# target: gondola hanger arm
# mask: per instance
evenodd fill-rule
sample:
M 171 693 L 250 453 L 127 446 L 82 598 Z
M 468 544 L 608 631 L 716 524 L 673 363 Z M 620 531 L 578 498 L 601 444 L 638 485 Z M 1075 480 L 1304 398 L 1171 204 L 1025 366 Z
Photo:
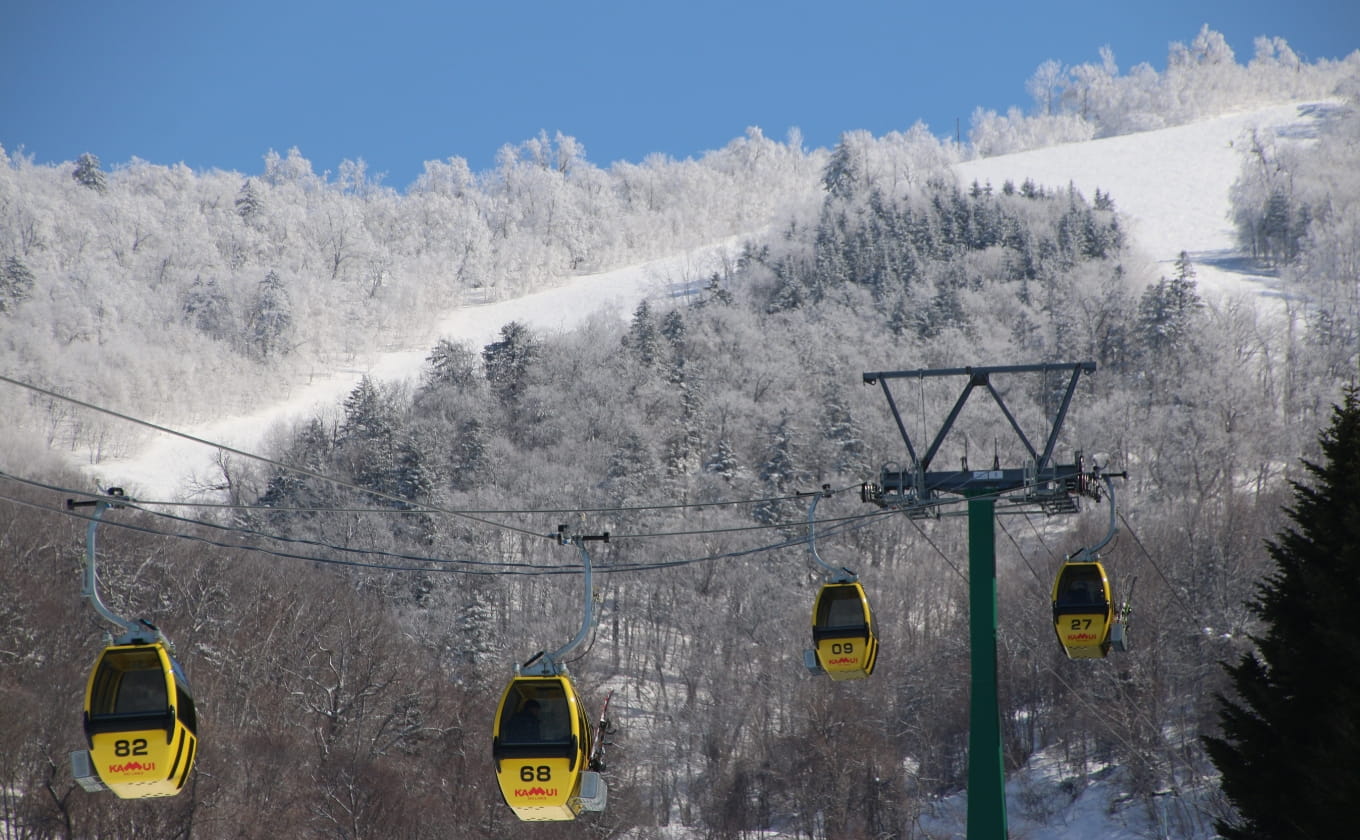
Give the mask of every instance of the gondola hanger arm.
M 584 570 L 584 602 L 582 623 L 577 635 L 560 648 L 550 653 L 541 654 L 543 664 L 536 669 L 546 674 L 557 674 L 563 671 L 564 666 L 559 661 L 580 645 L 588 637 L 593 624 L 593 601 L 591 556 L 584 544 L 589 541 L 609 542 L 609 531 L 598 535 L 567 535 L 567 525 L 560 525 L 558 531 L 557 538 L 560 545 L 574 545 L 580 553 Z M 532 658 L 521 670 L 526 672 L 533 660 Z
M 808 519 L 808 545 L 809 553 L 813 561 L 833 575 L 832 582 L 843 583 L 849 583 L 857 580 L 857 575 L 849 568 L 832 566 L 821 558 L 816 548 L 815 525 L 815 511 L 819 501 L 832 495 L 830 484 L 823 484 L 820 491 L 812 493 L 812 500 L 809 506 Z
M 126 498 L 121 488 L 113 487 L 107 490 L 108 498 L 85 500 L 68 499 L 66 503 L 68 509 L 93 506 L 94 510 L 87 528 L 85 569 L 82 596 L 88 599 L 98 614 L 106 620 L 120 627 L 123 631 L 117 639 L 119 644 L 165 638 L 157 627 L 144 619 L 134 620 L 123 618 L 112 611 L 103 601 L 98 590 L 98 579 L 96 541 L 97 528 L 105 511 L 110 508 L 119 508 L 124 506 L 120 501 Z
M 1112 478 L 1117 477 L 1127 478 L 1127 472 L 1115 474 L 1111 473 L 1099 473 L 1099 478 L 1103 481 L 1109 501 L 1109 520 L 1107 532 L 1100 542 L 1089 548 L 1082 548 L 1070 555 L 1069 559 L 1081 556 L 1094 558 L 1113 538 L 1117 532 L 1117 505 Z

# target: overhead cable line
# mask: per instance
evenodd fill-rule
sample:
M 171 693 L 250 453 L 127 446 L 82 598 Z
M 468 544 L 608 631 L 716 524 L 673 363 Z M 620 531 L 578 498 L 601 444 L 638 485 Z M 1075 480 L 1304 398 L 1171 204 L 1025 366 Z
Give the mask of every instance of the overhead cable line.
M 380 571 L 448 573 L 490 576 L 497 575 L 547 575 L 576 574 L 581 567 L 575 564 L 547 567 L 523 563 L 444 559 L 332 545 L 324 542 L 283 537 L 246 529 L 201 522 L 139 507 L 135 499 L 125 499 L 119 503 L 151 515 L 191 524 L 258 536 L 268 539 L 304 544 L 340 552 L 389 557 L 399 560 L 428 565 L 400 565 L 393 563 L 374 563 L 282 551 L 248 543 L 228 542 L 176 531 L 163 530 L 107 519 L 104 524 L 153 536 L 188 540 L 221 548 L 259 553 L 280 558 Z M 603 573 L 619 573 L 656 570 L 741 557 L 802 545 L 806 538 L 800 536 L 769 544 L 679 560 L 602 565 L 598 570 Z M 88 521 L 90 517 L 70 510 L 8 496 L 0 495 L 0 500 Z M 484 566 L 492 568 L 470 569 L 465 566 Z
M 1026 566 L 1032 573 L 1039 586 L 1039 593 L 1047 598 L 1048 594 L 1046 587 L 1048 585 L 1030 562 L 1028 557 L 1015 538 L 1006 527 L 1002 521 L 998 518 L 998 524 L 1019 555 Z
M 280 469 L 317 479 L 370 496 L 395 502 L 403 506 L 411 506 L 411 500 L 396 495 L 370 489 L 303 467 L 293 465 L 201 438 L 71 397 L 0 374 L 0 380 L 57 399 L 100 413 L 241 457 L 261 462 Z M 539 538 L 545 535 L 509 524 L 434 506 L 426 506 L 430 511 L 467 519 L 491 526 Z
M 715 535 L 745 531 L 772 530 L 805 527 L 802 521 L 781 522 L 681 531 L 614 535 L 614 539 L 638 539 L 662 537 Z M 150 508 L 158 503 L 128 497 L 123 504 L 153 515 L 162 516 L 191 524 L 226 530 L 234 530 L 286 542 L 309 542 L 305 539 L 274 535 L 247 528 L 227 526 L 202 520 L 180 517 Z M 391 511 L 384 509 L 363 509 L 316 507 L 312 508 L 276 508 L 268 506 L 243 506 L 231 506 L 241 510 L 265 513 L 288 512 L 327 513 L 386 513 Z M 83 496 L 93 499 L 102 498 L 101 494 L 91 491 L 62 487 L 0 471 L 0 477 L 30 486 L 71 496 Z M 859 514 L 826 521 L 833 523 L 852 522 L 884 515 L 884 511 L 876 511 L 866 514 Z M 329 546 L 336 549 L 370 553 L 380 552 Z M 553 536 L 531 532 L 534 536 Z M 404 511 L 404 513 L 423 512 L 418 510 Z M 849 487 L 834 492 L 844 492 Z
M 283 512 L 343 512 L 397 514 L 438 513 L 468 519 L 492 526 L 535 536 L 544 535 L 506 523 L 479 518 L 491 515 L 566 515 L 578 513 L 601 514 L 764 504 L 798 499 L 799 493 L 753 499 L 629 506 L 520 509 L 456 509 L 417 503 L 407 498 L 364 487 L 345 480 L 205 439 L 106 408 L 0 374 L 0 380 L 77 406 L 228 453 L 327 482 L 346 489 L 397 503 L 395 508 L 299 508 L 214 502 L 164 501 L 142 500 L 144 505 L 242 509 L 259 508 Z
M 1199 620 L 1179 592 L 1166 575 L 1146 548 L 1137 534 L 1124 517 L 1122 512 L 1119 513 L 1120 519 L 1147 560 L 1152 566 L 1191 621 L 1198 624 Z

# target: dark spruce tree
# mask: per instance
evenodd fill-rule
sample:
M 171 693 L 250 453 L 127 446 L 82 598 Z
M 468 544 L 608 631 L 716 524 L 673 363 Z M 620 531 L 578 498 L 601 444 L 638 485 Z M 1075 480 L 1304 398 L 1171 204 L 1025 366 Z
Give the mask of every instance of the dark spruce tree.
M 1354 606 L 1360 602 L 1360 388 L 1347 388 L 1342 406 L 1334 408 L 1332 426 L 1320 435 L 1323 463 L 1303 462 L 1312 482 L 1294 484 L 1294 502 L 1287 512 L 1293 524 L 1266 546 L 1277 567 L 1261 584 L 1250 607 L 1263 623 L 1263 635 L 1253 637 L 1254 648 L 1233 665 L 1226 665 L 1236 698 L 1218 697 L 1222 737 L 1206 736 L 1202 741 L 1222 776 L 1222 788 L 1237 810 L 1234 819 L 1221 819 L 1215 827 L 1228 840 L 1328 839 L 1357 836 L 1354 804 L 1360 801 L 1360 626 Z

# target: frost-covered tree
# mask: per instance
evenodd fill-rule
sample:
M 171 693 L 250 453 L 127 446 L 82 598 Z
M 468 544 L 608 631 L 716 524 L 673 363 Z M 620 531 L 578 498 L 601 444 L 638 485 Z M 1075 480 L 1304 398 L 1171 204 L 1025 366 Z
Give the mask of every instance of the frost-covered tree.
M 82 186 L 103 194 L 107 188 L 104 174 L 101 169 L 99 158 L 93 154 L 88 152 L 82 154 L 77 160 L 72 176 L 75 181 Z
M 506 405 L 512 405 L 518 402 L 528 385 L 528 372 L 541 353 L 540 343 L 529 326 L 517 321 L 512 321 L 501 327 L 499 340 L 484 347 L 482 354 L 486 378 L 494 394 Z
M 448 386 L 460 390 L 466 390 L 474 385 L 478 377 L 478 359 L 473 351 L 465 345 L 453 342 L 448 339 L 440 339 L 426 358 L 426 367 L 424 373 L 424 387 L 431 388 Z
M 854 195 L 861 185 L 862 177 L 861 166 L 857 159 L 855 144 L 850 134 L 842 134 L 822 173 L 822 185 L 830 198 L 846 199 Z
M 371 377 L 364 375 L 343 402 L 344 415 L 339 428 L 339 443 L 391 439 L 396 432 L 397 418 L 390 396 L 384 394 Z
M 16 256 L 9 256 L 0 269 L 0 313 L 10 312 L 31 295 L 35 277 L 23 260 Z
M 1178 255 L 1174 265 L 1175 270 L 1174 279 L 1183 282 L 1189 282 L 1194 280 L 1197 275 L 1192 261 L 1187 251 L 1182 250 Z
M 261 217 L 263 212 L 263 200 L 253 178 L 247 178 L 243 183 L 234 202 L 234 206 L 238 216 L 248 224 L 256 224 Z
M 741 468 L 739 459 L 731 441 L 728 437 L 724 436 L 718 439 L 713 452 L 704 464 L 705 471 L 716 475 L 730 483 L 738 477 Z
M 227 339 L 234 333 L 234 320 L 229 299 L 214 277 L 209 277 L 206 281 L 199 275 L 182 296 L 181 308 L 185 321 L 196 329 L 219 341 Z
M 660 350 L 660 335 L 648 301 L 644 299 L 636 307 L 629 330 L 623 339 L 623 344 L 643 367 L 651 367 L 657 360 Z
M 1303 463 L 1311 481 L 1295 483 L 1293 504 L 1288 510 L 1292 524 L 1267 545 L 1275 566 L 1249 606 L 1264 626 L 1250 650 L 1226 668 L 1232 682 L 1234 697 L 1218 696 L 1222 735 L 1203 738 L 1209 754 L 1222 774 L 1222 786 L 1238 813 L 1217 823 L 1216 829 L 1228 840 L 1265 840 L 1331 838 L 1354 834 L 1352 804 L 1360 798 L 1360 626 L 1354 618 L 1354 606 L 1360 598 L 1360 390 L 1350 386 L 1320 440 L 1322 461 Z
M 1144 292 L 1138 306 L 1136 332 L 1143 346 L 1152 354 L 1164 354 L 1182 346 L 1192 333 L 1196 316 L 1203 309 L 1203 302 L 1197 291 L 1195 281 L 1185 278 L 1162 278 Z
M 1064 83 L 1067 75 L 1067 69 L 1058 61 L 1050 59 L 1042 62 L 1026 84 L 1026 90 L 1031 95 L 1042 114 L 1051 115 L 1057 110 L 1057 105 L 1062 96 Z
M 246 323 L 246 342 L 251 351 L 261 360 L 288 354 L 291 350 L 291 338 L 293 331 L 292 304 L 282 280 L 276 271 L 270 271 L 258 286 L 249 308 Z

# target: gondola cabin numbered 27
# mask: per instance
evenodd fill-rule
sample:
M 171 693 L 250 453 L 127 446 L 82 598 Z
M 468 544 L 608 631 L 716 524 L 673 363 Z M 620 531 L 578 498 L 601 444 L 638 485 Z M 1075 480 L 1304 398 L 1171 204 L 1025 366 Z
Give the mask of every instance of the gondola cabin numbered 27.
M 878 640 L 868 599 L 861 584 L 855 581 L 824 583 L 814 605 L 812 617 L 812 633 L 816 665 L 832 679 L 838 681 L 862 679 L 871 675 L 875 667 L 878 649 Z
M 196 713 L 186 677 L 162 641 L 146 643 L 115 644 L 106 648 L 99 657 L 87 683 L 84 711 L 84 728 L 89 746 L 88 761 L 102 784 L 120 798 L 141 798 L 173 796 L 181 790 L 192 768 L 197 750 Z
M 1052 596 L 1055 631 L 1068 657 L 1074 659 L 1104 658 L 1112 647 L 1111 634 L 1116 618 L 1110 584 L 1104 568 L 1099 561 L 1070 561 L 1065 563 L 1055 583 Z

